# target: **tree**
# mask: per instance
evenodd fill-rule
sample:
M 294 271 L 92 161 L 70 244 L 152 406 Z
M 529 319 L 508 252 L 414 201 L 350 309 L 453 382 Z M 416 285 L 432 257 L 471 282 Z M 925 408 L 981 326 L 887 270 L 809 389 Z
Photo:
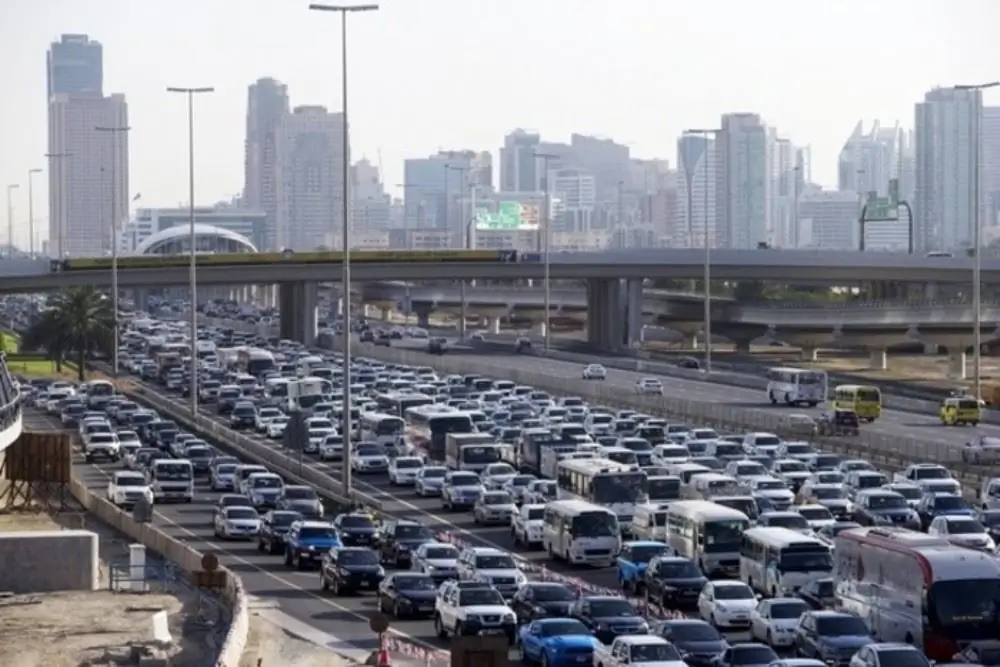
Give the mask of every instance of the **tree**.
M 72 356 L 76 361 L 79 381 L 85 381 L 85 364 L 88 356 L 98 352 L 109 353 L 113 344 L 114 315 L 110 298 L 92 286 L 81 286 L 67 289 L 50 301 L 50 307 L 29 328 L 22 338 L 22 347 L 26 349 L 44 349 L 47 356 L 55 362 L 59 371 L 66 356 Z

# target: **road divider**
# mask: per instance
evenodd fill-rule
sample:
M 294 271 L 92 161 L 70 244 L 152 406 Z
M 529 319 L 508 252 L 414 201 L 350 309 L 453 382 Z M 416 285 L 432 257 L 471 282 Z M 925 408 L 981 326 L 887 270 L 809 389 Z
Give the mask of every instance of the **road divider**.
M 127 513 L 89 489 L 82 480 L 74 477 L 70 483 L 70 491 L 86 511 L 117 531 L 142 544 L 166 560 L 173 563 L 189 576 L 203 569 L 202 562 L 204 554 L 171 537 L 153 524 L 137 522 Z M 230 625 L 221 647 L 215 667 L 239 667 L 248 640 L 249 630 L 249 613 L 246 594 L 241 579 L 227 568 L 219 567 L 225 576 L 225 584 L 219 592 L 222 600 L 230 612 Z

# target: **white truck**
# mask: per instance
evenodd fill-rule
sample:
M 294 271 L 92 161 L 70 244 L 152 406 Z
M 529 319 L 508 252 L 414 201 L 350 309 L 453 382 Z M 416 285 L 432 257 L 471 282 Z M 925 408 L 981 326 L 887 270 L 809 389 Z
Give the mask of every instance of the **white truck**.
M 663 637 L 652 635 L 626 635 L 617 637 L 608 645 L 599 644 L 593 653 L 593 667 L 622 667 L 630 665 L 645 667 L 685 667 L 686 665 L 676 647 Z
M 512 518 L 511 532 L 515 545 L 531 548 L 540 548 L 543 543 L 544 513 L 545 504 L 523 504 Z
M 496 447 L 496 460 L 485 460 L 491 458 L 487 455 L 480 457 L 470 455 L 477 450 L 469 446 L 475 446 L 497 445 L 492 435 L 484 433 L 447 433 L 445 440 L 445 463 L 451 470 L 468 470 L 477 472 L 485 468 L 488 464 L 500 461 L 500 448 Z
M 945 467 L 935 463 L 919 463 L 909 465 L 902 471 L 893 474 L 893 482 L 900 483 L 910 483 L 919 485 L 923 481 L 933 479 L 947 479 L 951 478 L 951 473 Z

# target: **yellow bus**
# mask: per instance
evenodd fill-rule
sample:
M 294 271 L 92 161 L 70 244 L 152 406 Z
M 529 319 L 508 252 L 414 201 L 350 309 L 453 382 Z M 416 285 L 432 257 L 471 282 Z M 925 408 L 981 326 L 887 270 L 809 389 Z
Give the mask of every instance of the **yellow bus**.
M 519 262 L 517 251 L 477 250 L 443 250 L 437 251 L 380 250 L 350 252 L 351 263 L 420 263 Z M 342 262 L 345 253 L 325 251 L 295 253 L 286 252 L 196 254 L 197 266 L 239 266 L 317 264 Z M 190 266 L 190 254 L 175 255 L 148 255 L 121 257 L 117 261 L 120 270 L 184 267 Z M 97 258 L 72 258 L 52 261 L 51 272 L 112 270 L 112 258 L 101 257 Z
M 839 385 L 834 390 L 833 408 L 841 410 L 849 410 L 855 412 L 859 420 L 871 422 L 880 417 L 882 408 L 882 399 L 880 390 L 876 386 L 856 385 Z

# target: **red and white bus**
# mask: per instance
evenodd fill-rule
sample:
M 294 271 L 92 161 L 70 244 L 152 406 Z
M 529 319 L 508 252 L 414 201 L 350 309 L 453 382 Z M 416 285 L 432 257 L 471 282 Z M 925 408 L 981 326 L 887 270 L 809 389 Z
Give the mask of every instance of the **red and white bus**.
M 967 642 L 996 638 L 1000 632 L 1000 565 L 994 555 L 954 545 L 943 539 L 901 528 L 887 527 L 869 527 L 843 531 L 835 537 L 834 570 L 837 602 L 843 610 L 856 614 L 866 622 L 873 636 L 883 642 L 906 642 L 922 648 L 929 659 L 949 661 Z

